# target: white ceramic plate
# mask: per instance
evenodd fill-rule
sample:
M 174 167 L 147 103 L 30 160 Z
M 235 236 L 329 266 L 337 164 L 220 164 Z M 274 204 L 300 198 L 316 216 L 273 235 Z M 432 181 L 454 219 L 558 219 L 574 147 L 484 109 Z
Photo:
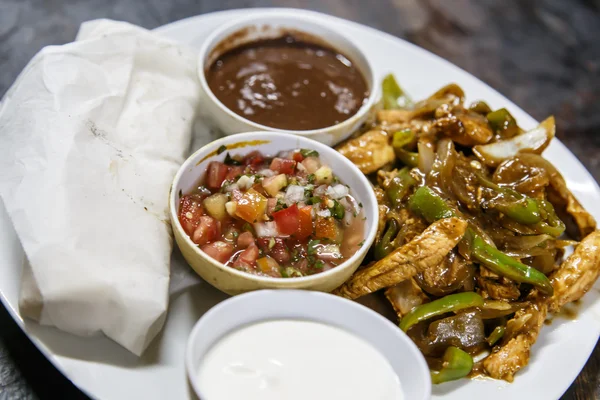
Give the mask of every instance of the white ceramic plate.
M 85 339 L 76 337 L 23 320 L 18 314 L 18 296 L 23 253 L 2 205 L 0 209 L 0 290 L 2 301 L 17 322 L 51 362 L 80 388 L 95 399 L 189 399 L 192 395 L 186 381 L 184 366 L 184 351 L 187 337 L 197 319 L 210 307 L 225 298 L 223 294 L 188 274 L 178 253 L 173 256 L 173 268 L 171 306 L 164 330 L 140 360 L 116 344 L 104 338 Z M 520 373 L 513 384 L 490 380 L 459 381 L 434 387 L 434 398 L 447 400 L 472 398 L 499 399 L 558 399 L 576 377 L 592 351 L 600 333 L 600 290 L 598 285 L 584 297 L 576 320 L 563 320 L 556 318 L 552 324 L 543 328 L 537 344 L 533 348 L 530 365 Z M 405 89 L 415 98 L 423 98 L 450 81 L 460 84 L 467 94 L 469 100 L 485 99 L 492 108 L 507 107 L 525 129 L 537 125 L 533 119 L 504 97 L 477 79 L 448 62 L 413 45 L 381 32 L 351 22 L 312 12 L 294 10 L 293 13 L 304 13 L 338 28 L 355 41 L 371 59 L 378 78 L 389 72 L 394 72 Z M 569 186 L 584 206 L 600 221 L 600 190 L 592 177 L 563 144 L 556 139 L 544 154 L 558 167 L 567 180 Z M 157 29 L 158 33 L 198 48 L 208 33 L 218 26 L 237 17 L 268 13 L 269 9 L 250 9 L 215 13 L 186 19 Z M 206 130 L 206 142 L 211 134 Z

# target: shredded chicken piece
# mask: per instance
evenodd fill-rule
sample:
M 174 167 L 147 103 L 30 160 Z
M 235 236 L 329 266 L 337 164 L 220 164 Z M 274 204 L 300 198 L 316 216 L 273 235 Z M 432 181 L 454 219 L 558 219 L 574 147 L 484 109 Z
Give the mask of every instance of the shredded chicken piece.
M 409 122 L 412 118 L 412 112 L 409 110 L 397 109 L 392 110 L 379 110 L 377 113 L 377 121 L 381 123 L 393 124 L 398 123 L 402 123 Z
M 394 178 L 398 176 L 398 169 L 394 169 L 390 171 L 381 170 L 377 171 L 377 182 L 380 187 L 387 190 Z
M 415 307 L 430 301 L 427 296 L 420 288 L 413 279 L 409 279 L 389 288 L 385 292 L 385 296 L 392 305 L 399 318 L 403 317 Z
M 421 218 L 413 214 L 410 210 L 406 209 L 402 209 L 398 212 L 399 218 L 402 222 L 401 228 L 396 237 L 395 243 L 400 246 L 414 239 L 418 235 L 422 233 L 427 227 L 425 221 Z
M 567 201 L 567 205 L 566 210 L 573 218 L 579 230 L 579 237 L 583 238 L 592 233 L 596 228 L 596 222 L 593 216 L 585 210 L 572 193 L 568 190 Z
M 371 130 L 356 138 L 346 142 L 337 148 L 338 152 L 343 155 L 351 161 L 365 174 L 372 173 L 385 165 L 395 160 L 395 154 L 393 148 L 390 144 L 388 135 L 383 130 Z
M 467 222 L 461 219 L 453 217 L 437 221 L 432 224 L 421 234 L 413 239 L 370 267 L 357 272 L 343 285 L 333 292 L 343 297 L 354 299 L 383 288 L 389 287 L 401 282 L 430 267 L 439 264 L 443 259 L 456 245 L 462 238 L 467 227 Z
M 387 216 L 389 212 L 390 211 L 388 206 L 379 204 L 378 209 L 378 226 L 376 236 L 376 240 L 378 240 L 382 237 L 385 227 L 387 219 Z
M 376 198 L 379 205 L 386 204 L 386 197 L 385 193 L 383 189 L 379 187 L 374 187 L 373 189 L 375 193 Z
M 457 143 L 466 146 L 470 146 L 487 143 L 493 138 L 494 134 L 490 128 L 485 117 L 472 111 L 466 110 L 461 106 L 457 106 L 447 111 L 436 120 L 434 127 Z
M 580 299 L 593 285 L 600 274 L 600 231 L 595 231 L 586 237 L 578 245 L 573 253 L 565 260 L 557 271 L 551 276 L 551 281 L 554 288 L 554 293 L 549 302 L 549 308 L 551 312 L 556 312 L 565 304 Z
M 520 292 L 516 283 L 510 280 L 500 276 L 481 265 L 479 269 L 480 273 L 477 279 L 478 283 L 481 288 L 480 293 L 484 298 L 490 298 L 496 300 L 517 300 L 520 296 Z
M 481 288 L 481 293 L 484 298 L 490 298 L 496 300 L 517 300 L 520 296 L 520 292 L 517 286 L 514 282 L 507 280 L 499 281 L 483 278 L 480 276 L 478 279 L 478 283 Z
M 527 365 L 530 355 L 530 350 L 537 339 L 539 333 L 547 314 L 547 305 L 542 302 L 530 304 L 527 308 L 517 311 L 514 318 L 508 321 L 503 341 L 483 362 L 483 366 L 488 375 L 495 379 L 501 379 L 512 382 L 516 373 L 521 369 Z

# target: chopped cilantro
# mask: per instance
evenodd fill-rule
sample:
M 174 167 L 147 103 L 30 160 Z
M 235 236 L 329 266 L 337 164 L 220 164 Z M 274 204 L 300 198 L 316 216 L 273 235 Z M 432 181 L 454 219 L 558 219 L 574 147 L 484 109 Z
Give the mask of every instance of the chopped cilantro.
M 307 253 L 310 255 L 315 254 L 317 249 L 316 250 L 316 246 L 320 243 L 320 240 L 316 239 L 315 239 L 308 241 L 307 249 Z
M 339 183 L 340 181 L 340 180 L 335 174 L 333 177 L 333 183 Z
M 277 199 L 277 202 L 275 207 L 273 211 L 274 212 L 276 212 L 284 209 L 288 207 L 287 206 L 281 199 Z
M 322 260 L 318 260 L 314 263 L 313 268 L 318 269 L 322 269 L 324 266 L 324 262 Z
M 276 242 L 274 238 L 272 237 L 271 237 L 268 244 L 268 248 L 271 249 L 275 246 Z
M 312 196 L 314 197 L 311 197 L 307 200 L 307 204 L 311 205 L 318 204 L 320 201 L 321 203 L 321 198 L 317 196 Z
M 230 156 L 230 153 L 227 153 L 225 158 L 224 163 L 227 165 L 233 165 L 238 166 L 243 164 L 238 160 Z
M 293 267 L 286 267 L 285 270 L 286 277 L 301 277 L 304 275 L 299 270 Z M 283 277 L 283 274 L 282 275 Z
M 220 154 L 227 150 L 227 147 L 225 145 L 221 145 L 217 150 L 217 154 Z
M 295 247 L 291 252 L 291 258 L 292 262 L 295 262 L 299 260 L 299 253 L 297 249 Z
M 301 149 L 300 152 L 301 154 L 304 158 L 309 157 L 318 157 L 319 155 L 319 154 L 316 150 L 308 149 Z
M 308 182 L 312 184 L 313 183 L 314 183 L 316 178 L 314 174 L 309 174 L 307 177 Z
M 363 205 L 361 201 L 359 204 L 360 209 L 361 208 L 363 208 Z
M 363 241 L 361 241 L 358 245 L 358 247 L 362 247 L 364 245 L 365 241 L 364 239 Z
M 345 215 L 345 210 L 343 206 L 336 200 L 333 200 L 334 205 L 331 209 L 331 213 L 334 218 L 339 219 L 343 219 Z
M 250 223 L 246 222 L 242 227 L 242 231 L 247 232 L 251 232 L 255 237 L 256 235 L 255 231 L 253 227 Z
M 180 198 L 184 195 L 182 195 L 182 190 L 180 189 L 178 193 L 178 194 Z

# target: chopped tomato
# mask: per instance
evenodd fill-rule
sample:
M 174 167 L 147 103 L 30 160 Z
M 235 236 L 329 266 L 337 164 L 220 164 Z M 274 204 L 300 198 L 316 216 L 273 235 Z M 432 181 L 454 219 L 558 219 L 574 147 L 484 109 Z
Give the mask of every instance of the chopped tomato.
M 218 241 L 201 246 L 201 250 L 214 259 L 222 263 L 226 263 L 230 258 L 233 252 L 234 248 L 232 244 L 222 241 Z
M 277 158 L 277 157 L 273 159 L 270 165 L 270 169 L 274 171 L 278 172 L 282 174 L 293 174 L 296 165 L 296 161 L 287 159 Z
M 252 244 L 254 243 L 254 238 L 251 232 L 243 232 L 238 236 L 237 240 L 237 244 L 238 248 L 243 249 L 247 248 L 248 247 Z
M 276 260 L 268 256 L 260 258 L 256 261 L 257 266 L 260 271 L 265 274 L 274 277 L 281 277 L 281 273 L 279 267 L 279 265 Z
M 233 267 L 238 269 L 245 270 L 253 269 L 256 263 L 256 261 L 259 255 L 259 250 L 257 246 L 253 242 L 249 247 L 242 251 L 234 262 Z
M 297 151 L 293 153 L 292 157 L 294 161 L 298 162 L 302 162 L 304 158 L 300 152 L 298 151 Z
M 204 212 L 202 205 L 203 197 L 197 194 L 183 196 L 180 200 L 179 211 L 179 220 L 185 232 L 191 236 L 197 227 Z
M 265 159 L 264 156 L 258 151 L 256 150 L 251 152 L 244 157 L 243 163 L 246 165 L 250 165 L 255 166 L 259 165 L 263 163 Z
M 287 235 L 291 235 L 296 233 L 299 229 L 299 212 L 297 204 L 295 204 L 289 207 L 273 213 L 272 215 L 277 225 L 278 229 L 281 234 Z
M 284 239 L 280 238 L 276 238 L 262 237 L 257 240 L 259 248 L 263 251 L 263 253 L 272 257 L 278 262 L 283 264 L 288 262 L 291 258 L 290 253 Z
M 202 245 L 209 242 L 214 240 L 219 234 L 219 225 L 216 220 L 209 216 L 201 216 L 199 223 L 192 235 L 192 241 L 198 245 Z
M 206 179 L 206 186 L 211 189 L 216 189 L 220 188 L 227 175 L 229 170 L 228 166 L 220 162 L 214 161 L 209 163 L 207 170 Z
M 246 193 L 243 194 L 242 198 L 237 201 L 236 210 L 236 215 L 240 218 L 250 223 L 256 222 L 264 215 L 267 204 L 267 199 L 255 190 L 250 188 Z
M 312 210 L 312 206 L 306 206 L 299 209 L 299 217 L 298 215 L 299 225 L 298 230 L 295 235 L 299 239 L 304 239 L 310 236 L 313 232 Z
M 242 166 L 228 166 L 228 170 L 226 176 L 224 180 L 233 180 L 237 177 L 243 174 L 245 168 Z
M 315 228 L 315 237 L 322 239 L 329 239 L 336 242 L 340 241 L 340 231 L 333 217 L 329 217 L 325 218 L 321 217 L 317 217 Z
M 273 213 L 273 218 L 277 224 L 277 228 L 282 235 L 292 235 L 297 232 L 300 226 L 298 214 L 298 205 L 295 204 L 291 206 L 282 210 L 277 211 Z

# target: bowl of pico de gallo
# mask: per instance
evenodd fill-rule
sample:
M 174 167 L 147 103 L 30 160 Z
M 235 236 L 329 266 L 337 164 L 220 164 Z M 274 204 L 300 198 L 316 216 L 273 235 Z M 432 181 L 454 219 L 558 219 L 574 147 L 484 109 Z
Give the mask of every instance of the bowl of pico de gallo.
M 360 265 L 375 237 L 378 217 L 377 201 L 371 184 L 354 164 L 330 147 L 308 138 L 277 132 L 248 132 L 225 137 L 203 147 L 190 156 L 176 174 L 171 189 L 169 207 L 175 239 L 185 259 L 202 278 L 220 290 L 232 295 L 259 289 L 275 288 L 331 291 L 348 279 Z

